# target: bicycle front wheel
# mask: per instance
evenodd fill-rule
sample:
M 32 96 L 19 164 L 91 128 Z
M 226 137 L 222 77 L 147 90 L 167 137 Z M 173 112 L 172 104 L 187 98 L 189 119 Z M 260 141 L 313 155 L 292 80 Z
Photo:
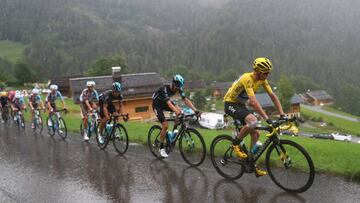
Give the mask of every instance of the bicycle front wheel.
M 64 120 L 62 119 L 64 118 L 59 118 L 58 121 L 58 133 L 62 139 L 66 139 L 67 135 L 67 128 Z
M 213 165 L 218 173 L 222 176 L 227 179 L 231 179 L 232 180 L 240 178 L 243 174 L 244 173 L 244 169 L 243 165 L 239 159 L 233 151 L 232 145 L 233 141 L 232 137 L 228 135 L 219 135 L 212 141 L 210 149 L 210 157 Z
M 314 180 L 315 172 L 314 165 L 312 160 L 310 156 L 303 147 L 296 143 L 292 141 L 288 140 L 280 140 L 280 143 L 271 145 L 267 152 L 265 162 L 270 178 L 281 188 L 286 191 L 299 193 L 304 192 L 310 188 Z
M 125 128 L 122 124 L 118 123 L 118 125 L 117 123 L 113 132 L 113 144 L 117 152 L 122 155 L 123 154 L 125 154 L 128 148 L 129 144 L 128 136 L 127 132 Z
M 34 126 L 35 128 L 34 127 L 35 132 L 41 134 L 43 130 L 43 123 L 42 118 L 40 115 L 37 119 L 36 117 L 34 121 Z
M 179 148 L 181 155 L 186 162 L 191 166 L 198 166 L 205 160 L 206 152 L 206 148 L 205 143 L 202 136 L 201 135 L 196 129 L 189 128 L 180 136 L 179 143 Z
M 46 122 L 48 130 L 48 134 L 51 136 L 54 136 L 55 132 L 55 126 L 54 128 L 55 123 L 51 117 L 51 116 L 47 118 L 47 122 Z

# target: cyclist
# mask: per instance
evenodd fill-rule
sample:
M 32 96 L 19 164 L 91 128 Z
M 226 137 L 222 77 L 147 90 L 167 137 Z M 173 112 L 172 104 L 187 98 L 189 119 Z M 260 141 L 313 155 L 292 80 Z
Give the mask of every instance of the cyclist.
M 58 86 L 54 84 L 49 86 L 51 91 L 47 96 L 45 100 L 46 105 L 49 111 L 49 115 L 50 117 L 51 113 L 56 111 L 57 110 L 56 105 L 56 100 L 59 98 L 61 100 L 63 107 L 63 109 L 67 109 L 66 106 L 64 99 L 62 95 L 58 90 Z M 49 120 L 48 125 L 50 126 L 52 125 L 51 120 Z
M 237 120 L 241 122 L 243 126 L 235 139 L 233 143 L 233 149 L 237 156 L 242 159 L 247 158 L 248 155 L 242 151 L 240 144 L 245 136 L 250 133 L 251 135 L 251 148 L 254 147 L 259 137 L 259 132 L 255 129 L 257 122 L 257 118 L 251 113 L 247 107 L 249 105 L 253 107 L 255 111 L 259 113 L 261 117 L 267 121 L 267 123 L 271 124 L 271 120 L 255 97 L 255 93 L 261 85 L 268 94 L 282 117 L 284 117 L 284 113 L 278 97 L 273 92 L 267 80 L 268 76 L 272 70 L 272 64 L 268 58 L 256 58 L 253 63 L 253 72 L 244 73 L 239 79 L 234 82 L 224 97 L 225 107 L 225 113 Z M 255 173 L 257 177 L 266 175 L 268 173 L 260 169 L 261 168 L 255 167 Z
M 110 115 L 116 112 L 119 114 L 123 114 L 123 103 L 122 105 L 123 96 L 121 93 L 122 87 L 121 83 L 115 81 L 112 85 L 112 89 L 104 92 L 99 97 L 100 115 L 101 119 L 99 131 L 100 131 L 99 138 L 102 139 L 102 134 L 105 127 L 107 121 L 110 120 Z
M 99 99 L 99 96 L 97 92 L 94 88 L 95 88 L 95 82 L 93 81 L 87 81 L 86 86 L 88 87 L 87 88 L 83 90 L 80 96 L 80 106 L 82 114 L 82 120 L 84 129 L 87 129 L 87 125 L 88 123 L 87 118 L 87 114 L 92 111 L 97 109 L 97 103 Z M 83 137 L 84 141 L 88 141 L 89 139 L 88 135 L 86 130 L 84 130 L 84 134 Z
M 175 113 L 177 117 L 181 117 L 182 115 L 180 107 L 175 104 L 169 98 L 173 96 L 178 93 L 179 93 L 184 103 L 190 108 L 198 115 L 200 115 L 200 111 L 197 110 L 189 99 L 186 97 L 183 89 L 184 85 L 184 78 L 180 75 L 175 75 L 172 80 L 171 84 L 167 84 L 163 86 L 156 90 L 152 97 L 153 102 L 152 105 L 154 112 L 162 126 L 162 129 L 160 135 L 160 150 L 159 148 L 160 155 L 164 158 L 169 157 L 165 150 L 164 146 L 165 136 L 168 129 L 168 123 L 165 119 L 164 112 L 162 111 L 170 111 Z
M 1 93 L 0 91 L 0 104 L 1 116 L 2 114 L 4 119 L 4 113 L 6 109 L 4 108 L 8 108 L 9 101 L 8 96 L 6 91 L 2 91 Z
M 28 101 L 30 107 L 31 113 L 31 121 L 35 120 L 34 119 L 35 108 L 36 109 L 38 109 L 40 104 L 41 109 L 45 109 L 40 94 L 39 96 L 40 90 L 36 88 L 35 87 L 32 91 L 31 95 L 29 96 Z M 33 121 L 31 126 L 33 130 L 35 127 Z
M 26 106 L 24 104 L 24 100 L 23 96 L 22 96 L 20 91 L 16 91 L 15 94 L 15 95 L 12 100 L 12 109 L 14 113 L 14 115 L 19 111 L 22 112 L 22 110 L 26 109 Z M 14 116 L 14 120 L 15 122 L 17 118 Z

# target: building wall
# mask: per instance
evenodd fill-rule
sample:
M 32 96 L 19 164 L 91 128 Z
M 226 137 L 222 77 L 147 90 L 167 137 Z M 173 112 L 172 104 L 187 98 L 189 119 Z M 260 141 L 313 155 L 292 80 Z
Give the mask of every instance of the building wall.
M 129 113 L 130 120 L 131 119 L 148 119 L 156 117 L 152 109 L 152 99 L 150 98 L 143 98 L 145 99 L 128 100 L 123 102 L 124 108 L 124 113 Z

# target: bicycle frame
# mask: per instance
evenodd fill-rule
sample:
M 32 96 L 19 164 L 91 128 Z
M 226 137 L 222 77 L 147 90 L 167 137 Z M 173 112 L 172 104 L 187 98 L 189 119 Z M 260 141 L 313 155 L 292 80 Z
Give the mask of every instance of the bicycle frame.
M 197 115 L 193 114 L 189 114 L 191 115 L 187 115 L 183 118 L 179 119 L 179 123 L 180 122 L 176 127 L 174 124 L 173 131 L 178 128 L 178 125 L 180 125 L 180 127 L 179 131 L 174 139 L 171 143 L 168 143 L 169 146 L 174 147 L 176 143 L 180 137 L 181 136 L 185 133 L 188 128 L 186 121 L 186 118 L 191 118 Z M 166 119 L 166 120 L 171 122 L 175 122 L 176 119 Z M 197 118 L 198 120 L 198 117 Z
M 273 126 L 261 126 L 255 127 L 256 130 L 267 131 L 270 133 L 265 136 L 269 138 L 265 141 L 265 142 L 260 150 L 255 154 L 249 153 L 245 145 L 246 144 L 242 145 L 242 149 L 249 155 L 247 159 L 253 163 L 255 163 L 267 149 L 272 143 L 278 144 L 280 140 L 278 136 L 280 131 L 280 125 L 284 124 L 285 123 L 289 123 L 289 128 L 290 128 L 294 125 L 290 122 L 295 121 L 295 119 L 290 120 L 288 121 L 279 122 L 277 125 Z M 239 128 L 239 124 L 236 120 L 234 123 L 236 127 L 236 132 L 239 132 L 241 128 L 240 126 Z

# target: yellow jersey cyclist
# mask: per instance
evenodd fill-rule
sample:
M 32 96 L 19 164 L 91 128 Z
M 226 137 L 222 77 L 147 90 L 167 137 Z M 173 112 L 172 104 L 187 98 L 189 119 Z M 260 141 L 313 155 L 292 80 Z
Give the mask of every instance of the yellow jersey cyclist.
M 165 119 L 164 112 L 162 111 L 169 111 L 174 112 L 178 117 L 181 113 L 181 108 L 173 103 L 169 98 L 173 96 L 178 93 L 179 93 L 184 103 L 193 110 L 197 114 L 202 113 L 196 109 L 190 100 L 186 97 L 183 89 L 184 85 L 184 78 L 180 75 L 175 75 L 172 80 L 172 82 L 170 85 L 168 84 L 161 87 L 153 94 L 152 98 L 153 102 L 152 105 L 154 112 L 162 126 L 162 129 L 160 133 L 160 148 L 159 150 L 160 154 L 163 158 L 167 158 L 168 156 L 164 147 L 165 136 L 168 128 L 168 123 Z
M 253 72 L 244 73 L 239 79 L 234 82 L 224 97 L 225 107 L 225 113 L 237 120 L 241 122 L 243 126 L 235 139 L 233 143 L 233 149 L 237 156 L 242 159 L 247 158 L 248 155 L 242 151 L 240 144 L 245 136 L 250 133 L 251 135 L 251 149 L 255 145 L 259 137 L 259 132 L 255 129 L 257 122 L 257 118 L 251 113 L 247 107 L 249 104 L 264 119 L 270 124 L 271 120 L 255 97 L 255 92 L 262 86 L 270 97 L 282 118 L 284 114 L 282 106 L 277 96 L 273 92 L 267 80 L 268 76 L 272 70 L 273 66 L 270 60 L 266 58 L 256 58 L 253 63 Z M 260 169 L 261 168 L 256 167 L 255 172 L 256 176 L 263 176 L 267 174 L 267 172 Z
M 32 91 L 32 92 L 28 99 L 28 103 L 31 111 L 31 121 L 35 120 L 34 119 L 34 116 L 35 110 L 39 109 L 40 106 L 42 108 L 40 109 L 45 109 L 40 94 L 39 96 L 40 90 L 35 88 Z M 31 126 L 33 130 L 35 128 L 34 123 L 33 121 Z
M 84 129 L 87 129 L 88 122 L 87 119 L 88 118 L 87 114 L 92 112 L 93 110 L 97 110 L 97 104 L 99 100 L 99 96 L 96 90 L 95 89 L 95 82 L 93 81 L 87 81 L 86 86 L 88 87 L 87 88 L 83 90 L 81 94 L 79 99 L 80 101 L 80 106 L 82 114 L 82 120 Z M 89 139 L 88 135 L 86 130 L 84 130 L 84 134 L 83 137 L 84 141 L 88 141 Z

